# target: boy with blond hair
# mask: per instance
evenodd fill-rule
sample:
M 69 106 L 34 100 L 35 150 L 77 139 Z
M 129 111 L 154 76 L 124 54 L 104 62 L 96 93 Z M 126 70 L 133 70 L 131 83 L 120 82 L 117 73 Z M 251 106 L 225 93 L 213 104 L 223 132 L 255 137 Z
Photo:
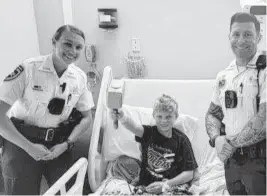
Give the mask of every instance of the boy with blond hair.
M 136 135 L 136 141 L 140 142 L 142 149 L 142 158 L 141 169 L 139 177 L 139 185 L 145 186 L 145 192 L 157 194 L 164 192 L 180 185 L 187 185 L 193 178 L 194 170 L 198 167 L 194 155 L 189 139 L 185 134 L 172 127 L 179 116 L 178 111 L 178 104 L 172 97 L 163 94 L 161 97 L 157 98 L 153 108 L 153 114 L 156 124 L 155 126 L 144 125 L 138 124 L 124 114 L 123 109 L 121 109 L 117 112 L 112 110 L 111 115 L 114 120 L 119 120 L 122 125 Z

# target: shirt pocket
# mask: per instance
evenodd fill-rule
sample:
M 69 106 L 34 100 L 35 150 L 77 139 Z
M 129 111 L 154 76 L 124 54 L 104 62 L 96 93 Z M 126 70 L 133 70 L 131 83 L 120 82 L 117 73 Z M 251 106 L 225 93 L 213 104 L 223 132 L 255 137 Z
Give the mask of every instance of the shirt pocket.
M 39 102 L 46 103 L 48 102 L 50 98 L 50 94 L 48 90 L 48 86 L 46 85 L 40 85 L 32 84 L 31 87 L 32 94 L 32 98 Z
M 249 97 L 251 99 L 255 99 L 258 92 L 258 80 L 256 76 L 252 76 L 248 77 L 245 81 L 243 95 L 244 93 L 244 97 Z
M 34 124 L 40 119 L 44 118 L 47 108 L 48 103 L 51 97 L 51 94 L 49 90 L 48 89 L 47 85 L 43 85 L 31 84 L 27 90 L 26 93 L 27 94 L 26 99 L 27 99 L 29 104 L 28 116 L 28 121 L 33 123 Z
M 78 94 L 69 94 L 66 101 L 66 105 L 68 106 L 75 107 L 80 97 L 80 95 Z
M 69 116 L 72 110 L 76 105 L 77 101 L 78 102 L 80 95 L 80 90 L 78 88 L 71 86 L 69 90 L 69 92 L 67 96 L 66 97 L 66 101 L 64 109 L 62 115 L 62 120 L 64 120 L 68 119 Z

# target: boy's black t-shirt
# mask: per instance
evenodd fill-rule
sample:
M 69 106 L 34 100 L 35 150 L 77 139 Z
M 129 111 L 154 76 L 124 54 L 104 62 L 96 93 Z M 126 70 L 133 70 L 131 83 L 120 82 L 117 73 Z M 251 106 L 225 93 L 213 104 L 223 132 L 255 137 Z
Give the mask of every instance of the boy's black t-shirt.
M 156 126 L 149 126 L 143 125 L 144 129 L 144 133 L 142 138 L 136 136 L 136 141 L 141 142 L 142 152 L 142 158 L 141 169 L 140 174 L 139 185 L 144 185 L 146 186 L 153 182 L 157 181 L 161 181 L 166 178 L 166 179 L 170 179 L 175 177 L 182 172 L 196 169 L 198 166 L 194 156 L 190 141 L 186 135 L 180 131 L 174 128 L 172 130 L 172 138 L 167 138 L 159 133 Z

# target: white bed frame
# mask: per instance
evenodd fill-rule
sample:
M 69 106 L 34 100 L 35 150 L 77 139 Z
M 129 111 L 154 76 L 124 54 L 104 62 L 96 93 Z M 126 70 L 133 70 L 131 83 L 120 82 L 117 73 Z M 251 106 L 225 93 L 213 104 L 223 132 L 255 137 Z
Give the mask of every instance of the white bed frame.
M 123 79 L 125 83 L 125 88 L 123 104 L 151 108 L 154 100 L 164 93 L 175 97 L 178 102 L 181 113 L 193 116 L 199 119 L 199 129 L 193 139 L 192 145 L 198 165 L 200 170 L 210 163 L 217 159 L 215 149 L 211 148 L 208 143 L 208 137 L 205 130 L 204 122 L 205 114 L 209 106 L 215 80 L 168 80 L 146 79 Z M 100 185 L 101 182 L 105 179 L 107 162 L 104 161 L 103 149 L 106 145 L 102 145 L 103 138 L 108 127 L 106 122 L 108 117 L 107 112 L 106 100 L 107 98 L 107 90 L 112 80 L 113 80 L 112 71 L 110 67 L 105 67 L 103 75 L 95 117 L 89 151 L 88 160 L 88 175 L 90 186 L 94 193 Z
M 43 195 L 46 196 L 56 195 L 59 191 L 60 195 L 83 195 L 83 189 L 84 181 L 86 173 L 88 162 L 86 158 L 83 157 L 74 163 L 72 167 L 68 169 L 68 171 L 61 176 L 60 179 L 57 180 L 56 183 L 51 186 Z M 67 192 L 66 187 L 66 183 L 76 174 L 77 174 L 75 182 L 72 186 Z

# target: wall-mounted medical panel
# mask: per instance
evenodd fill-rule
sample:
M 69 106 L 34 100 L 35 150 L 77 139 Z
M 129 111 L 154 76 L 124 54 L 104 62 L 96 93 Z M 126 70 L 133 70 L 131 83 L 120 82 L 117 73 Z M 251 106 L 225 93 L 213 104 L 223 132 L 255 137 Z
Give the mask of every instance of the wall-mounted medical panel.
M 106 29 L 113 29 L 118 28 L 117 19 L 117 9 L 115 8 L 98 8 L 99 27 L 99 28 Z

